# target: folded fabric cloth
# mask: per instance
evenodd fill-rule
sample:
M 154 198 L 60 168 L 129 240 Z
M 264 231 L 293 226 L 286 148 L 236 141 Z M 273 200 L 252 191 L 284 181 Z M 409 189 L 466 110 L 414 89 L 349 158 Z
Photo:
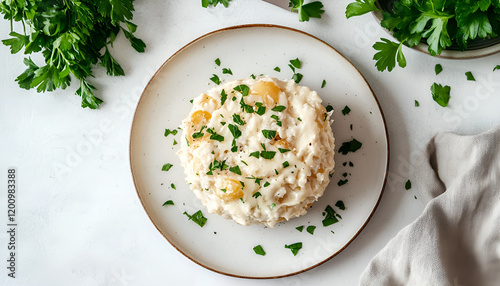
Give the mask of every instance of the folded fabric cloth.
M 455 286 L 500 285 L 500 128 L 496 128 L 488 132 L 473 136 L 464 136 L 448 133 L 438 134 L 429 143 L 422 160 L 416 169 L 416 182 L 423 197 L 429 201 L 421 216 L 402 230 L 376 255 L 362 275 L 360 285 L 450 285 Z

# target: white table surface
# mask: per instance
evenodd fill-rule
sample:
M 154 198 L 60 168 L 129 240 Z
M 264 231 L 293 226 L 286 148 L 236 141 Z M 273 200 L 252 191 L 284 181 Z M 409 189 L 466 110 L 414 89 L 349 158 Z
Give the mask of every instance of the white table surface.
M 390 72 L 378 72 L 374 66 L 372 44 L 381 37 L 388 37 L 371 15 L 349 19 L 344 16 L 345 7 L 351 0 L 324 1 L 326 12 L 322 19 L 300 24 L 297 15 L 258 0 L 233 0 L 228 7 L 202 8 L 199 0 L 179 1 L 139 1 L 135 3 L 134 23 L 138 24 L 137 36 L 146 42 L 147 48 L 144 54 L 135 53 L 123 36 L 119 36 L 112 51 L 126 72 L 126 77 L 108 77 L 101 68 L 96 68 L 93 82 L 105 103 L 97 110 L 81 109 L 75 85 L 63 91 L 41 94 L 20 89 L 14 80 L 25 68 L 22 62 L 23 54 L 11 55 L 7 47 L 0 46 L 0 80 L 1 92 L 0 115 L 0 173 L 2 191 L 0 197 L 1 228 L 0 239 L 0 284 L 5 285 L 235 285 L 357 285 L 360 275 L 374 255 L 384 247 L 388 241 L 420 214 L 425 206 L 419 197 L 418 189 L 405 190 L 404 183 L 413 177 L 415 159 L 433 135 L 444 130 L 470 134 L 487 130 L 500 122 L 500 71 L 494 73 L 493 69 L 500 61 L 499 55 L 472 60 L 447 60 L 433 57 L 405 48 L 408 67 Z M 244 280 L 214 273 L 195 264 L 176 251 L 153 226 L 142 207 L 136 194 L 130 173 L 128 152 L 130 129 L 134 110 L 142 90 L 154 72 L 177 50 L 194 39 L 208 32 L 230 26 L 251 23 L 268 23 L 292 27 L 309 33 L 327 42 L 348 58 L 367 79 L 379 100 L 387 121 L 391 151 L 389 178 L 381 203 L 370 222 L 357 238 L 340 254 L 317 268 L 299 275 L 273 280 Z M 18 175 L 17 212 L 17 279 L 7 278 L 7 170 L 15 166 Z M 448 108 L 439 107 L 432 99 L 430 87 L 435 82 L 452 86 L 451 99 Z M 0 38 L 7 38 L 10 29 L 7 20 L 0 22 Z M 445 70 L 437 77 L 434 73 L 434 65 L 440 62 Z M 477 82 L 467 81 L 464 73 L 472 70 Z M 420 101 L 420 107 L 414 107 L 414 100 Z

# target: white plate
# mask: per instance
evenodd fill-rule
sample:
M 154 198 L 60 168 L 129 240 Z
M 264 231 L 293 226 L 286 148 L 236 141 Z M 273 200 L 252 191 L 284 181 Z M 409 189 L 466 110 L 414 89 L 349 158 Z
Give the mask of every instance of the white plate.
M 328 260 L 344 249 L 362 230 L 374 212 L 382 195 L 388 168 L 388 139 L 384 118 L 374 94 L 361 74 L 346 59 L 330 46 L 313 36 L 289 28 L 267 25 L 248 25 L 228 28 L 205 35 L 185 46 L 164 63 L 146 87 L 138 104 L 132 125 L 130 147 L 131 170 L 138 195 L 148 215 L 161 234 L 179 251 L 193 261 L 211 270 L 227 275 L 250 278 L 271 278 L 292 275 L 312 268 Z M 304 76 L 300 84 L 317 90 L 325 105 L 330 104 L 335 107 L 333 129 L 336 139 L 337 151 L 341 144 L 355 138 L 364 144 L 357 152 L 346 155 L 336 154 L 336 171 L 323 197 L 316 202 L 306 215 L 277 225 L 272 229 L 261 226 L 242 226 L 213 214 L 209 214 L 186 184 L 180 162 L 175 153 L 180 145 L 173 146 L 173 141 L 183 140 L 180 135 L 164 137 L 164 129 L 176 129 L 191 110 L 190 100 L 215 85 L 208 80 L 214 73 L 224 80 L 231 80 L 261 74 L 267 74 L 282 79 L 290 79 L 293 73 L 288 66 L 289 60 L 298 58 L 304 63 L 300 71 Z M 331 205 L 343 218 L 339 222 L 328 227 L 322 227 L 322 213 L 327 205 Z M 209 219 L 203 228 L 188 220 L 184 212 L 191 214 L 199 210 Z M 295 257 L 284 245 L 302 241 L 303 247 Z M 259 244 L 267 251 L 265 256 L 256 255 L 252 249 Z M 340 187 L 336 184 L 343 178 L 342 173 L 347 173 L 348 183 Z M 334 206 L 338 200 L 342 200 L 347 208 L 343 211 Z M 174 165 L 168 172 L 160 171 L 166 162 Z M 222 75 L 223 67 L 231 69 L 234 75 Z M 313 236 L 305 228 L 311 225 L 317 226 Z M 350 114 L 343 116 L 341 111 L 347 105 L 351 110 Z M 161 206 L 166 200 L 172 200 L 176 205 Z M 219 68 L 214 62 L 217 57 L 222 61 Z M 353 162 L 354 167 L 342 166 L 349 161 Z M 302 233 L 294 228 L 305 225 Z M 321 88 L 322 79 L 326 79 L 326 86 Z M 276 66 L 281 67 L 281 72 L 273 71 Z M 176 189 L 169 187 L 173 183 Z

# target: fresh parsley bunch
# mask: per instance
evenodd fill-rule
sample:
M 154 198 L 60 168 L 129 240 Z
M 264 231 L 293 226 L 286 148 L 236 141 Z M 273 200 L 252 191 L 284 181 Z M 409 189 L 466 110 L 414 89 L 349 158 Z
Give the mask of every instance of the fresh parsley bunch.
M 376 66 L 379 71 L 392 71 L 397 64 L 401 67 L 406 67 L 406 60 L 403 54 L 402 45 L 410 47 L 417 46 L 422 40 L 429 45 L 428 51 L 433 56 L 441 54 L 442 50 L 446 49 L 455 44 L 462 50 L 466 49 L 469 41 L 477 39 L 485 39 L 497 36 L 500 30 L 500 1 L 494 0 L 396 0 L 393 4 L 392 12 L 383 11 L 383 18 L 381 25 L 392 33 L 399 43 L 382 38 L 380 42 L 375 43 L 373 47 L 378 51 L 375 55 Z M 376 0 L 358 0 L 348 5 L 345 12 L 347 18 L 361 15 L 373 11 L 380 11 L 376 4 Z
M 119 76 L 124 74 L 123 69 L 111 54 L 109 50 L 118 34 L 121 30 L 137 52 L 144 52 L 145 46 L 144 42 L 134 36 L 137 26 L 130 21 L 133 17 L 133 0 L 101 0 L 97 1 L 87 0 L 1 0 L 0 5 L 0 11 L 11 24 L 11 38 L 1 41 L 10 48 L 12 54 L 17 53 L 24 49 L 24 54 L 29 54 L 41 52 L 45 60 L 45 66 L 39 66 L 32 61 L 30 57 L 25 58 L 24 62 L 27 68 L 16 80 L 21 88 L 27 89 L 36 88 L 38 92 L 52 91 L 58 88 L 64 89 L 71 84 L 72 75 L 79 83 L 79 87 L 76 93 L 82 100 L 81 106 L 95 109 L 103 102 L 92 93 L 96 89 L 87 79 L 92 76 L 92 66 L 98 63 L 105 67 L 108 75 Z M 23 29 L 23 33 L 14 32 L 13 22 L 21 22 Z

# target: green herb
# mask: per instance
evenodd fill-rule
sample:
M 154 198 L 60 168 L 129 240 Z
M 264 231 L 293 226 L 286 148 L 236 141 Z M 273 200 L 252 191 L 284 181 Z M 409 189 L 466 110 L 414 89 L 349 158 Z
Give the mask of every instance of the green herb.
M 274 169 L 276 175 L 279 175 L 279 171 L 278 173 L 277 169 Z
M 253 198 L 257 198 L 262 195 L 261 194 L 260 192 L 259 192 L 257 192 L 253 194 L 252 196 Z
M 302 64 L 300 60 L 297 58 L 289 61 L 291 65 L 295 68 L 300 69 Z M 295 71 L 294 68 L 293 71 Z
M 173 143 L 174 146 L 178 144 L 178 143 L 174 138 Z
M 171 130 L 169 129 L 165 129 L 165 131 L 164 136 L 166 137 L 171 134 L 175 136 L 178 132 L 178 130 L 176 129 Z
M 342 174 L 343 177 L 347 177 L 348 174 L 346 172 Z
M 110 49 L 121 30 L 136 51 L 143 52 L 146 46 L 144 42 L 134 36 L 137 26 L 131 22 L 134 9 L 133 0 L 128 0 L 117 2 L 113 0 L 97 1 L 81 0 L 83 1 L 0 1 L 0 13 L 4 14 L 4 18 L 10 20 L 11 38 L 2 41 L 4 45 L 9 46 L 12 54 L 17 53 L 24 49 L 24 54 L 28 55 L 40 52 L 44 59 L 45 66 L 37 66 L 29 57 L 23 60 L 27 68 L 16 80 L 21 88 L 26 89 L 36 88 L 39 93 L 59 89 L 65 89 L 70 86 L 72 77 L 78 81 L 79 87 L 75 94 L 81 97 L 81 107 L 95 109 L 103 102 L 93 94 L 96 89 L 87 79 L 95 76 L 92 71 L 95 64 L 99 64 L 105 68 L 108 75 L 117 76 L 124 76 L 124 71 L 117 61 L 112 57 Z M 23 26 L 23 35 L 14 31 L 14 27 Z M 13 24 L 20 21 L 20 25 Z
M 294 256 L 296 256 L 298 252 L 302 247 L 302 242 L 296 242 L 298 243 L 294 243 L 289 245 L 285 245 L 285 248 L 290 249 Z
M 253 74 L 252 74 L 249 76 L 253 79 L 256 79 L 256 76 Z
M 174 202 L 171 200 L 166 200 L 168 201 L 164 202 L 162 206 L 169 205 L 174 205 Z
M 182 213 L 184 214 L 191 220 L 197 224 L 201 227 L 203 227 L 205 224 L 207 220 L 207 218 L 203 216 L 201 210 L 199 210 L 192 215 L 190 215 L 186 212 Z
M 265 138 L 273 140 L 276 136 L 277 132 L 274 130 L 263 130 L 261 131 Z
M 239 138 L 242 134 L 242 133 L 239 129 L 237 125 L 232 124 L 228 124 L 228 127 L 231 133 L 235 139 Z
M 273 203 L 271 205 L 271 209 L 273 209 L 276 205 L 277 204 Z
M 300 73 L 295 73 L 292 77 L 292 78 L 297 84 L 300 83 L 301 79 L 302 81 L 303 75 Z
M 402 50 L 403 43 L 396 43 L 389 40 L 385 38 L 381 38 L 381 42 L 376 42 L 373 46 L 374 49 L 378 51 L 374 56 L 373 59 L 376 60 L 376 66 L 379 71 L 383 71 L 387 69 L 389 72 L 393 70 L 396 65 L 396 59 L 399 66 L 403 68 L 406 67 L 406 60 Z
M 253 249 L 256 254 L 264 256 L 266 255 L 266 252 L 264 250 L 261 245 L 258 245 L 253 248 Z
M 230 167 L 229 170 L 230 171 L 236 174 L 241 175 L 241 171 L 239 167 L 240 166 L 232 166 L 234 167 Z
M 279 152 L 281 153 L 285 153 L 291 151 L 288 149 L 278 148 Z
M 258 109 L 257 108 L 257 112 L 256 110 L 255 113 L 262 116 L 265 112 L 266 111 L 266 107 L 265 106 L 264 107 L 262 102 L 256 102 L 255 104 Z
M 299 117 L 296 119 L 302 122 L 302 119 Z
M 211 6 L 216 7 L 218 3 L 219 4 L 220 3 L 225 6 L 223 7 L 228 7 L 228 3 L 232 0 L 202 0 L 202 7 L 206 8 L 210 5 L 213 5 Z
M 440 105 L 440 106 L 445 107 L 447 106 L 450 98 L 450 90 L 451 90 L 450 86 L 443 86 L 439 84 L 435 83 L 431 86 L 431 90 L 432 96 L 434 101 Z
M 211 81 L 218 85 L 222 82 L 220 80 L 219 78 L 216 74 L 212 74 L 214 75 L 210 78 Z
M 299 16 L 299 20 L 300 22 L 309 21 L 310 18 L 321 18 L 321 14 L 322 14 L 326 11 L 324 10 L 323 9 L 323 5 L 320 1 L 316 1 L 306 4 L 304 4 L 304 0 L 290 0 L 290 2 L 289 6 L 293 8 L 291 10 L 292 12 L 296 10 L 297 10 Z
M 405 189 L 407 190 L 411 189 L 411 182 L 409 179 L 405 184 Z
M 224 88 L 221 92 L 221 105 L 225 105 L 224 104 L 227 99 L 227 93 L 226 95 Z
M 190 146 L 189 141 L 187 138 L 188 137 L 185 137 L 186 143 L 188 147 Z
M 243 98 L 241 98 L 240 102 L 240 106 L 242 109 L 243 110 L 248 113 L 253 113 L 254 111 L 253 107 L 249 105 L 246 104 Z
M 267 187 L 271 184 L 269 182 L 265 182 L 263 186 L 266 187 Z
M 326 84 L 326 80 L 323 80 L 321 86 L 321 88 L 324 88 Z
M 348 106 L 345 106 L 343 110 L 342 109 L 342 113 L 344 116 L 350 113 L 351 110 L 350 109 Z
M 176 189 L 176 187 L 172 182 L 171 184 L 171 188 Z
M 353 163 L 350 161 L 349 160 L 349 165 L 350 167 L 354 167 Z
M 218 66 L 222 65 L 221 64 L 221 62 L 219 58 L 218 57 L 215 61 L 215 64 Z
M 302 226 L 301 226 L 294 228 L 300 232 L 302 232 L 304 228 L 303 224 Z
M 435 67 L 435 74 L 437 75 L 442 72 L 443 68 L 441 64 L 436 64 Z
M 225 193 L 228 191 L 225 189 L 221 189 L 222 192 Z
M 493 70 L 493 71 L 500 70 L 500 65 L 499 65 L 495 66 L 495 68 Z
M 244 165 L 248 166 L 248 165 L 245 161 L 241 160 L 241 161 Z
M 337 207 L 342 210 L 345 210 L 345 206 L 343 201 L 339 200 L 335 205 Z
M 169 163 L 165 164 L 162 166 L 162 171 L 169 171 L 173 165 Z
M 241 199 L 240 197 L 240 201 L 244 204 L 245 202 L 242 197 Z
M 202 132 L 206 127 L 207 126 L 202 126 L 201 130 L 198 132 L 192 134 L 192 138 L 195 139 L 200 138 L 204 136 L 204 133 Z
M 232 69 L 224 68 L 223 69 L 223 74 L 228 74 L 233 75 L 233 74 L 231 70 Z
M 252 177 L 246 177 L 246 179 L 250 179 L 255 180 L 255 183 L 260 186 L 260 181 L 261 183 L 262 178 L 258 178 L 254 176 L 250 176 Z
M 229 166 L 226 164 L 224 163 L 227 161 L 220 161 L 214 160 L 214 161 L 210 163 L 209 168 L 209 172 L 207 172 L 207 175 L 213 175 L 213 171 L 218 170 L 222 171 L 228 168 Z
M 466 76 L 468 81 L 476 81 L 472 73 L 472 72 L 469 71 L 465 73 Z
M 339 180 L 338 185 L 339 186 L 346 185 L 344 184 L 348 183 L 348 180 L 346 179 L 344 180 Z
M 234 86 L 234 90 L 239 92 L 243 95 L 241 96 L 247 96 L 249 93 L 249 87 L 246 85 L 240 84 L 242 85 L 239 85 L 235 87 Z
M 356 0 L 356 2 L 351 3 L 347 6 L 345 14 L 346 14 L 346 18 L 349 18 L 355 16 L 359 16 L 372 11 L 376 11 L 380 10 L 375 5 L 376 0 Z
M 241 115 L 235 114 L 233 114 L 233 120 L 235 123 L 240 125 L 244 125 L 244 123 L 240 116 Z
M 312 235 L 313 235 L 316 228 L 316 226 L 308 226 L 306 230 L 306 231 Z
M 273 159 L 276 153 L 275 151 L 261 151 L 260 154 L 261 157 L 265 159 Z
M 250 153 L 249 156 L 252 157 L 259 158 L 259 151 L 257 151 Z
M 271 116 L 271 118 L 276 120 L 276 124 L 280 127 L 282 127 L 282 122 L 280 121 L 278 116 L 274 114 Z
M 333 111 L 333 107 L 331 105 L 327 105 L 325 108 L 327 112 Z M 347 110 L 348 108 L 350 112 L 350 110 L 346 105 L 346 108 L 343 108 L 346 109 L 347 107 Z
M 281 69 L 279 67 L 275 67 L 274 70 L 274 71 L 281 72 Z
M 329 205 L 326 206 L 328 207 L 326 207 L 323 215 L 325 216 L 323 220 L 322 221 L 323 226 L 326 227 L 330 225 L 334 224 L 338 222 L 337 215 L 333 208 Z
M 415 101 L 415 107 L 419 107 L 420 105 L 418 101 L 416 99 Z
M 270 110 L 277 112 L 281 112 L 287 108 L 284 106 L 276 106 Z
M 289 163 L 290 162 L 286 161 L 282 163 L 283 168 L 289 167 Z
M 361 148 L 363 144 L 355 139 L 353 139 L 350 141 L 342 143 L 342 145 L 339 149 L 339 152 L 344 155 L 345 155 L 349 152 L 355 152 Z

